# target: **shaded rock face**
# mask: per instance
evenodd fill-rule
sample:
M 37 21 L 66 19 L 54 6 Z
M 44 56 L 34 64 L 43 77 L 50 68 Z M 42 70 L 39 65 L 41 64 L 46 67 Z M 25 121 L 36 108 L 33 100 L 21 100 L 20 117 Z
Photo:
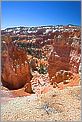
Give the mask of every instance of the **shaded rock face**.
M 20 49 L 12 42 L 10 37 L 6 37 L 5 40 L 5 52 L 6 53 L 2 54 L 2 65 L 3 63 L 2 68 L 2 75 L 1 73 L 2 84 L 6 87 L 10 89 L 18 89 L 22 87 L 28 82 L 30 82 L 30 81 L 32 77 L 31 72 L 30 74 L 30 69 L 28 61 L 27 56 L 24 50 Z
M 34 72 L 34 70 L 37 70 L 38 64 L 38 59 L 36 58 L 32 58 L 30 62 L 30 66 Z

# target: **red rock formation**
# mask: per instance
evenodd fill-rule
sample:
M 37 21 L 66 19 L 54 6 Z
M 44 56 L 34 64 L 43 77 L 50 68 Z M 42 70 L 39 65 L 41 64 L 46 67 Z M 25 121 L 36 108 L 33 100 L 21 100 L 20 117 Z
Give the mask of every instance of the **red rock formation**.
M 50 79 L 54 76 L 57 71 L 62 70 L 69 70 L 69 63 L 70 59 L 69 55 L 70 55 L 71 46 L 69 45 L 62 45 L 62 43 L 60 42 L 58 43 L 57 41 L 54 45 L 54 47 L 53 51 L 50 56 L 48 62 L 49 64 L 48 71 Z
M 73 73 L 78 73 L 78 71 L 81 59 L 81 55 L 80 44 L 78 40 L 72 40 L 72 43 L 71 44 L 66 42 L 68 42 L 67 38 L 68 39 L 67 33 L 65 38 L 65 40 L 63 36 L 63 39 L 55 39 L 53 47 L 54 48 L 53 51 L 52 51 L 48 61 L 49 65 L 48 67 L 48 71 L 50 79 L 52 79 L 52 77 L 54 77 L 56 73 L 57 72 L 61 70 L 71 71 Z M 58 80 L 57 80 L 53 82 L 58 82 Z M 78 32 L 76 35 L 78 34 L 78 36 L 79 36 Z
M 68 81 L 69 80 L 72 78 L 73 78 L 73 76 L 72 72 L 63 70 L 59 70 L 61 71 L 56 72 L 56 74 L 52 77 L 50 81 L 51 81 L 51 84 L 54 84 L 52 85 L 56 87 L 58 83 L 63 82 L 63 83 L 67 83 L 66 80 Z
M 26 83 L 25 87 L 24 85 L 25 91 L 25 92 L 30 93 L 34 92 L 32 90 L 32 86 L 30 82 L 28 83 Z
M 74 46 L 70 53 L 70 63 L 69 61 L 70 66 L 70 70 L 75 73 L 78 73 L 79 67 L 81 60 L 81 51 L 79 46 L 77 45 L 75 48 Z
M 24 50 L 20 49 L 19 50 L 17 46 L 12 43 L 14 42 L 12 42 L 10 37 L 6 37 L 5 42 L 6 53 L 3 55 L 2 54 L 3 63 L 2 61 L 3 65 L 2 70 L 2 76 L 1 74 L 2 78 L 2 81 L 3 85 L 10 89 L 17 89 L 23 87 L 27 82 L 31 82 L 30 81 L 32 77 L 32 76 L 30 72 L 30 68 L 28 62 L 27 56 Z

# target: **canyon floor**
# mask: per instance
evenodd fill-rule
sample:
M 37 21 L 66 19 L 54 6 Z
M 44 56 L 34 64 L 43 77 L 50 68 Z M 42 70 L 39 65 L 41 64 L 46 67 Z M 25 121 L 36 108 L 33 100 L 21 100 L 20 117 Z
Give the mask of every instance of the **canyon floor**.
M 68 84 L 64 84 L 62 83 L 58 84 L 58 87 L 54 88 L 47 82 L 47 74 L 45 75 L 37 74 L 39 75 L 34 74 L 34 82 L 38 80 L 39 78 L 40 83 L 32 87 L 35 89 L 35 93 L 33 94 L 26 93 L 24 90 L 24 88 L 22 88 L 18 90 L 9 90 L 6 88 L 2 86 L 1 87 L 1 120 L 4 121 L 10 120 L 11 121 L 15 121 L 19 120 L 24 121 L 45 121 L 53 120 L 54 121 L 80 121 L 81 119 L 81 101 L 80 94 L 81 88 L 79 75 L 75 75 L 75 79 L 74 77 Z

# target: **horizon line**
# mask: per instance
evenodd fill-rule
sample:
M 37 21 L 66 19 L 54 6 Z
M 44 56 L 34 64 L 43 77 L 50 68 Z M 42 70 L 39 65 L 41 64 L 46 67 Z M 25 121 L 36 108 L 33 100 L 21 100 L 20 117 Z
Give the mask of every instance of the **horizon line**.
M 14 26 L 4 27 L 6 28 L 1 27 L 1 31 L 2 30 L 9 28 L 20 27 L 39 27 L 46 26 L 44 27 L 49 26 L 61 26 L 59 25 L 66 26 L 70 25 L 77 26 L 82 26 L 78 24 L 53 24 L 55 25 L 51 24 L 52 25 L 48 24 L 50 25 L 35 25 L 33 26 L 29 25 L 31 26 L 20 25 L 16 26 L 18 25 Z

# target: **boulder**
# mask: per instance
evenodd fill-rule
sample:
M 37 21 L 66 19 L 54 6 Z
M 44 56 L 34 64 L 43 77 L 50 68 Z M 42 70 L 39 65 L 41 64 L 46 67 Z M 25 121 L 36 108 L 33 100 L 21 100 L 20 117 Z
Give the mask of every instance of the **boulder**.
M 58 83 L 63 82 L 63 83 L 68 83 L 68 79 L 69 81 L 73 76 L 73 74 L 69 71 L 61 70 L 57 72 L 56 73 L 53 77 L 52 77 L 50 81 L 52 85 L 53 83 L 54 87 L 56 87 Z M 66 81 L 67 82 L 65 82 L 65 81 Z
M 25 88 L 25 92 L 30 93 L 34 92 L 32 90 L 32 86 L 30 82 L 28 83 L 26 83 L 24 87 Z

